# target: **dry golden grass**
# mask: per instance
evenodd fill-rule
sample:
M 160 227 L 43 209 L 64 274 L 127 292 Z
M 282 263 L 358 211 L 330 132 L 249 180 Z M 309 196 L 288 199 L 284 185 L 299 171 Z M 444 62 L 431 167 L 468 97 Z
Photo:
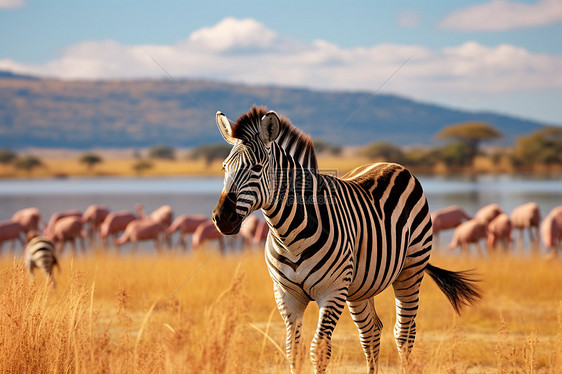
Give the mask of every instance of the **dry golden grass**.
M 163 255 L 143 254 L 121 256 L 99 252 L 61 260 L 62 272 L 57 274 L 58 287 L 53 291 L 40 274 L 33 282 L 18 259 L 0 258 L 0 373 L 88 372 L 146 373 L 285 373 L 289 371 L 284 355 L 285 328 L 276 309 L 270 280 L 261 251 L 248 252 L 238 255 L 221 256 L 208 249 L 194 254 L 175 252 Z M 378 313 L 384 324 L 379 365 L 382 372 L 431 373 L 557 373 L 562 371 L 562 262 L 540 258 L 502 257 L 479 259 L 444 256 L 436 253 L 431 260 L 435 265 L 455 270 L 474 268 L 481 274 L 484 299 L 460 317 L 456 316 L 445 298 L 428 277 L 422 284 L 420 311 L 417 320 L 418 334 L 413 352 L 402 369 L 393 340 L 394 306 L 392 291 L 386 291 L 375 298 Z M 362 373 L 366 371 L 363 355 L 355 327 L 348 314 L 344 312 L 334 334 L 330 373 Z M 309 347 L 316 324 L 317 306 L 311 303 L 305 315 L 304 339 Z M 311 364 L 306 364 L 306 373 L 312 373 Z
M 107 158 L 101 163 L 89 169 L 77 159 L 65 157 L 61 158 L 44 158 L 41 160 L 44 166 L 28 171 L 17 169 L 12 165 L 8 165 L 0 164 L 0 178 L 39 178 L 50 177 L 103 176 L 134 176 L 139 175 L 133 167 L 138 160 L 130 158 Z M 219 175 L 223 173 L 221 167 L 221 162 L 215 162 L 208 165 L 204 161 L 183 159 L 181 160 L 151 160 L 152 168 L 144 170 L 140 175 L 146 176 L 187 175 Z
M 224 174 L 221 167 L 222 161 L 216 161 L 209 164 L 202 160 L 195 160 L 184 158 L 180 158 L 176 160 L 150 160 L 152 167 L 139 173 L 135 171 L 134 166 L 139 160 L 133 158 L 110 153 L 103 155 L 104 161 L 90 169 L 84 164 L 79 162 L 79 157 L 71 156 L 49 156 L 41 158 L 43 165 L 30 171 L 17 169 L 11 164 L 0 164 L 0 178 L 35 178 L 58 177 L 68 177 L 125 176 L 159 176 L 182 175 L 220 176 Z M 324 172 L 341 176 L 358 166 L 383 160 L 372 160 L 362 157 L 349 155 L 335 156 L 320 154 L 318 158 L 319 168 Z M 475 158 L 473 169 L 464 172 L 480 174 L 511 173 L 517 172 L 505 157 L 495 164 L 490 157 L 479 156 Z M 451 170 L 443 163 L 438 163 L 432 167 L 421 165 L 410 169 L 416 174 L 451 174 Z M 559 174 L 562 170 L 561 166 L 546 166 L 536 165 L 535 174 Z M 462 170 L 456 170 L 455 173 L 462 173 Z

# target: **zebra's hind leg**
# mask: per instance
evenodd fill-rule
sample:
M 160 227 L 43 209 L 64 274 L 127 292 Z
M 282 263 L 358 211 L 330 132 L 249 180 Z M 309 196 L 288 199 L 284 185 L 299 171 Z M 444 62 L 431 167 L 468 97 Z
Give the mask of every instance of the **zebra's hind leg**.
M 304 356 L 301 332 L 302 328 L 304 312 L 309 302 L 303 301 L 286 292 L 278 285 L 274 284 L 275 297 L 278 309 L 286 325 L 286 354 L 293 374 L 297 374 L 301 372 L 302 365 Z
M 365 354 L 367 362 L 369 374 L 376 373 L 378 370 L 378 360 L 380 345 L 380 338 L 383 325 L 375 311 L 374 302 L 373 298 L 365 300 L 352 302 L 350 301 L 347 302 L 350 313 L 359 331 L 361 344 Z
M 404 365 L 414 344 L 416 333 L 416 329 L 415 318 L 417 314 L 419 303 L 419 290 L 422 277 L 424 273 L 422 267 L 421 272 L 417 271 L 403 271 L 398 278 L 393 284 L 395 294 L 396 312 L 396 321 L 394 329 L 394 335 L 399 353 Z

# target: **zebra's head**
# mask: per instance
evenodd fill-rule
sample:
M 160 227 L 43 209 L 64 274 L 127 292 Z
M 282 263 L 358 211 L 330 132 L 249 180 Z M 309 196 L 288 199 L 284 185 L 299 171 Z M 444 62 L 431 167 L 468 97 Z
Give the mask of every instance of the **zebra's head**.
M 216 121 L 222 135 L 227 142 L 234 146 L 222 165 L 225 172 L 224 187 L 219 200 L 212 214 L 213 221 L 220 232 L 226 235 L 237 234 L 244 219 L 254 211 L 268 205 L 272 197 L 272 186 L 274 182 L 270 176 L 271 144 L 279 134 L 279 117 L 274 111 L 266 112 L 266 108 L 254 106 L 249 112 L 241 116 L 235 124 L 231 123 L 225 115 L 220 112 L 216 113 Z

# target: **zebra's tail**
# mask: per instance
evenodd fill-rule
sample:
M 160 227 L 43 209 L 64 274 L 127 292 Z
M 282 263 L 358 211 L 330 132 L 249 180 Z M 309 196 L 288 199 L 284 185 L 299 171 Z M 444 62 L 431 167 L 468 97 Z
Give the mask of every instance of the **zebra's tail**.
M 58 260 L 56 256 L 54 254 L 53 259 L 53 263 L 52 267 L 53 269 L 56 265 L 59 275 L 61 272 L 61 268 Z
M 474 278 L 474 273 L 470 271 L 461 271 L 455 272 L 436 267 L 428 263 L 425 270 L 436 283 L 441 291 L 443 292 L 450 302 L 457 314 L 461 315 L 461 309 L 465 306 L 469 306 L 473 304 L 482 297 L 479 287 L 475 284 L 481 280 Z

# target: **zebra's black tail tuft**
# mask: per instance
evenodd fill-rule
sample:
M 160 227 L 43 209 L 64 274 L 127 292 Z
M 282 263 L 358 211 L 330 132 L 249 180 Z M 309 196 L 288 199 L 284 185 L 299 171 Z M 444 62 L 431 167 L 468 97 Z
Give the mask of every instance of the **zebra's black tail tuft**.
M 481 280 L 474 278 L 475 274 L 471 271 L 462 271 L 456 272 L 443 269 L 427 264 L 425 272 L 435 281 L 439 288 L 449 300 L 455 311 L 460 315 L 462 307 L 471 305 L 481 298 L 480 288 L 475 284 Z

